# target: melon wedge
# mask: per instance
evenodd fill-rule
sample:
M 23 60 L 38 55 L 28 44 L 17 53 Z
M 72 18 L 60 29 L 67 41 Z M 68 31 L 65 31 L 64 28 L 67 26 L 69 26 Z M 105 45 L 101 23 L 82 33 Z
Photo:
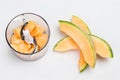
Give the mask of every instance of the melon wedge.
M 78 26 L 79 27 L 83 30 L 88 34 L 90 34 L 91 33 L 87 25 L 83 20 L 76 16 L 72 16 L 72 18 L 71 22 Z
M 58 42 L 54 47 L 55 52 L 56 51 L 63 52 L 73 50 L 79 49 L 77 45 L 73 40 L 71 40 L 73 39 L 68 36 L 67 36 L 63 38 L 59 41 Z M 83 72 L 87 66 L 87 64 L 84 59 L 82 52 L 80 50 L 80 57 L 78 62 L 78 66 L 80 70 L 80 72 Z
M 96 48 L 96 52 L 99 56 L 107 58 L 107 57 L 112 58 L 113 58 L 113 54 L 112 50 L 110 46 L 106 41 L 99 37 L 98 36 L 89 34 L 93 41 Z
M 95 48 L 93 43 L 91 39 L 87 34 L 87 33 L 83 31 L 83 30 L 72 23 L 67 21 L 64 21 L 60 20 L 59 22 L 61 31 L 65 33 L 73 39 L 75 43 L 76 43 L 83 54 L 85 60 L 90 66 L 90 67 L 94 68 L 96 61 Z
M 80 70 L 80 72 L 82 72 L 87 68 L 88 64 L 85 62 L 83 54 L 80 52 L 80 57 L 78 62 L 78 66 Z
M 95 35 L 91 35 L 90 33 L 89 35 L 92 39 L 96 49 L 96 52 L 100 56 L 105 58 L 108 58 L 109 57 L 109 58 L 113 58 L 113 53 L 112 50 L 110 46 L 105 40 L 103 40 L 103 39 Z M 60 43 L 58 43 L 59 45 L 55 46 L 55 48 L 54 48 L 55 51 L 61 51 L 64 50 L 64 51 L 75 50 L 75 49 L 79 49 L 78 46 L 75 44 L 75 42 L 70 38 L 69 37 L 63 38 L 63 40 L 66 39 L 66 42 L 62 41 Z M 64 47 L 61 47 L 63 46 L 66 45 L 66 49 L 64 49 Z M 69 48 L 69 46 L 71 46 L 71 48 Z M 73 46 L 73 44 L 75 45 Z M 67 45 L 69 45 L 68 47 Z M 68 39 L 67 38 L 68 38 Z M 60 46 L 59 46 L 60 45 Z
M 78 47 L 74 41 L 72 40 L 73 39 L 68 36 L 67 36 L 63 38 L 59 41 L 57 43 L 54 47 L 54 49 L 55 51 L 64 52 L 66 51 L 78 49 Z

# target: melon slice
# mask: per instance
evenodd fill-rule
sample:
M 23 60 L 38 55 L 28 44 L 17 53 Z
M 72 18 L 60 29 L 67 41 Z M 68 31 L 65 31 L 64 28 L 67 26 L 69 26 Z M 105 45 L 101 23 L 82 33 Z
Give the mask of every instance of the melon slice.
M 63 52 L 71 50 L 75 50 L 79 48 L 78 47 L 74 41 L 72 40 L 73 39 L 68 36 L 67 36 L 65 37 L 59 41 L 58 42 L 54 47 L 55 52 L 56 51 Z M 82 52 L 80 52 L 80 56 L 78 64 L 80 71 L 80 72 L 84 71 L 87 66 L 87 64 L 84 59 Z
M 83 30 L 72 23 L 67 21 L 64 21 L 60 20 L 59 22 L 61 31 L 65 33 L 73 39 L 75 43 L 76 43 L 83 54 L 85 60 L 90 66 L 90 67 L 94 68 L 96 62 L 96 58 L 95 49 L 94 45 L 91 39 L 87 34 L 87 33 L 83 31 Z
M 43 34 L 39 36 L 34 37 L 36 38 L 35 39 L 39 47 L 42 48 L 44 47 L 48 40 L 48 34 Z
M 98 36 L 89 34 L 93 41 L 96 48 L 96 52 L 99 56 L 107 58 L 107 57 L 112 58 L 113 58 L 113 54 L 112 50 L 110 46 L 106 41 L 99 37 Z
M 88 64 L 85 62 L 83 54 L 80 52 L 80 57 L 78 62 L 78 66 L 80 70 L 80 72 L 82 72 L 87 68 Z
M 79 27 L 83 30 L 88 34 L 90 34 L 91 33 L 87 25 L 83 20 L 76 16 L 72 16 L 72 18 L 71 22 L 78 26 Z
M 64 52 L 66 51 L 78 49 L 78 47 L 74 41 L 72 40 L 73 39 L 68 36 L 67 36 L 63 38 L 59 41 L 58 42 L 54 47 L 54 49 L 55 51 Z
M 89 35 L 92 39 L 96 49 L 96 52 L 99 56 L 106 58 L 110 57 L 111 58 L 113 57 L 113 53 L 111 48 L 110 45 L 104 40 L 103 39 L 95 35 L 91 35 L 90 33 Z M 54 48 L 55 51 L 61 51 L 64 50 L 64 51 L 75 50 L 75 49 L 79 49 L 78 46 L 75 44 L 75 42 L 70 38 L 69 37 L 63 38 L 63 39 L 66 39 L 66 42 L 62 41 L 60 43 L 58 43 L 59 45 L 58 45 Z M 66 45 L 66 47 L 67 49 L 64 49 L 64 47 L 61 46 L 63 46 Z M 71 46 L 71 48 L 69 48 L 69 46 Z M 68 47 L 67 45 L 69 45 Z M 73 46 L 74 43 L 74 46 Z M 68 38 L 68 39 L 67 38 Z M 59 46 L 60 45 L 60 46 Z

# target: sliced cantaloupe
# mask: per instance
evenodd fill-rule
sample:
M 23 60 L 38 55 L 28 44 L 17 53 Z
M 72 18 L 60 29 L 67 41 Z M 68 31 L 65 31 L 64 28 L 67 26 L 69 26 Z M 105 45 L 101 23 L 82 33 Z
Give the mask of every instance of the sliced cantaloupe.
M 64 21 L 60 20 L 59 22 L 61 31 L 65 33 L 73 39 L 75 43 L 76 43 L 83 54 L 85 61 L 93 68 L 95 66 L 96 60 L 95 48 L 93 43 L 91 39 L 87 34 L 87 33 L 83 31 L 83 30 L 72 23 L 67 21 Z
M 88 34 L 92 34 L 91 33 L 87 25 L 83 20 L 76 16 L 72 16 L 72 18 L 71 22 L 73 23 L 79 27 Z M 82 55 L 84 54 L 80 53 L 81 57 L 80 55 L 79 64 L 79 68 L 81 72 L 84 70 L 85 70 L 87 64 L 84 60 L 84 57 Z M 80 69 L 80 67 L 81 67 L 81 68 Z
M 78 66 L 80 70 L 80 72 L 83 72 L 86 68 L 88 65 L 85 60 L 83 55 L 80 51 L 80 57 L 78 62 Z
M 35 28 L 36 24 L 34 21 L 30 21 L 25 25 L 24 29 L 26 30 L 27 28 L 31 33 L 34 28 Z
M 14 28 L 13 32 L 16 37 L 21 38 L 20 31 L 21 33 L 21 28 L 23 27 L 19 27 L 15 29 Z
M 36 36 L 42 35 L 45 30 L 44 29 L 44 28 L 38 25 L 36 25 L 34 29 L 30 32 L 31 36 L 35 37 Z
M 67 51 L 71 50 L 78 49 L 77 45 L 75 44 L 74 43 L 70 37 L 69 37 L 65 39 L 63 37 L 64 41 L 62 39 L 61 41 L 56 44 L 58 44 L 56 48 L 53 50 L 58 51 Z M 80 29 L 83 29 L 86 33 L 90 34 L 91 33 L 86 23 L 81 19 L 76 16 L 72 16 L 72 23 L 73 23 L 78 26 L 82 28 Z M 79 63 L 79 68 L 81 72 L 86 68 L 87 63 L 85 61 L 83 56 L 82 55 L 84 54 L 80 53 L 81 56 L 78 63 Z M 67 42 L 64 42 L 65 41 Z M 66 46 L 65 47 L 65 45 L 66 45 Z M 80 69 L 80 67 L 81 67 L 81 68 Z
M 48 34 L 43 34 L 39 36 L 34 37 L 36 38 L 35 39 L 39 47 L 42 48 L 44 47 L 48 40 Z
M 89 36 L 92 38 L 94 44 L 96 49 L 96 52 L 100 56 L 105 58 L 110 57 L 111 58 L 113 57 L 113 53 L 112 50 L 109 44 L 104 40 L 103 39 L 95 35 L 89 34 Z M 66 42 L 62 41 L 60 43 L 58 43 L 59 45 L 58 45 L 54 48 L 55 51 L 61 51 L 64 50 L 64 51 L 75 50 L 75 49 L 79 49 L 78 46 L 75 44 L 75 42 L 73 42 L 71 38 L 67 37 L 62 39 L 66 39 Z M 63 46 L 66 45 L 66 47 L 65 47 L 66 49 L 64 49 L 64 47 L 61 46 Z M 68 47 L 71 46 L 70 48 Z M 73 44 L 75 45 L 73 46 Z M 69 46 L 67 46 L 68 44 Z M 68 38 L 68 39 L 67 38 Z M 60 46 L 59 46 L 60 45 Z
M 55 51 L 64 52 L 66 51 L 79 49 L 75 42 L 72 40 L 73 39 L 68 36 L 67 36 L 65 37 L 59 41 L 58 42 L 54 47 L 54 49 Z M 87 64 L 84 59 L 82 52 L 80 52 L 80 56 L 78 64 L 80 71 L 80 72 L 84 71 L 87 66 Z
M 72 39 L 73 38 L 71 38 L 68 36 L 67 36 L 63 38 L 59 41 L 58 42 L 54 47 L 55 52 L 56 51 L 58 51 L 62 52 L 71 50 L 78 49 L 78 47 Z
M 98 36 L 89 34 L 93 41 L 96 48 L 96 52 L 99 56 L 107 58 L 108 57 L 112 58 L 113 57 L 113 53 L 112 50 L 110 46 L 106 41 L 99 37 Z
M 83 20 L 76 16 L 72 16 L 72 21 L 70 21 L 79 27 L 87 33 L 90 34 L 91 33 L 87 25 Z

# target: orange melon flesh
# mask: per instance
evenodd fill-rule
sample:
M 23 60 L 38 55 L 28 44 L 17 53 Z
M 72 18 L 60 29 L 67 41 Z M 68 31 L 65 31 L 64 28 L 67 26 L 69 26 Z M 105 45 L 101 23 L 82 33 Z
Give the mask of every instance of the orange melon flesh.
M 30 32 L 31 36 L 35 37 L 36 36 L 42 35 L 45 30 L 43 29 L 45 28 L 40 27 L 42 26 L 36 25 L 34 29 Z
M 34 45 L 30 45 L 32 46 L 27 50 L 27 53 L 32 53 L 34 49 Z
M 79 65 L 80 72 L 83 72 L 86 68 L 88 65 L 85 61 L 83 54 L 80 52 L 80 57 L 78 63 L 78 67 Z
M 106 58 L 108 57 L 112 58 L 113 57 L 113 53 L 111 47 L 110 46 L 106 41 L 99 37 L 98 36 L 89 34 L 89 35 L 92 39 L 96 49 L 96 53 L 100 56 Z M 61 50 L 67 51 L 72 50 L 79 49 L 77 45 L 76 46 L 75 43 L 71 38 L 67 37 L 66 38 L 66 42 L 62 41 L 60 42 L 62 43 L 59 43 L 61 46 L 57 45 L 56 48 L 58 48 L 54 50 L 58 51 L 63 51 Z M 64 50 L 62 46 L 63 46 L 65 45 L 70 45 L 65 47 L 68 48 Z M 69 46 L 72 46 L 70 49 Z M 71 45 L 73 45 L 74 43 L 74 46 Z M 68 38 L 70 39 L 67 39 Z
M 72 39 L 72 37 L 71 39 L 68 35 L 67 37 L 65 37 L 59 41 L 58 42 L 54 47 L 54 49 L 55 51 L 64 52 L 66 51 L 79 49 L 77 45 Z M 87 64 L 84 59 L 84 57 L 80 49 L 80 56 L 78 64 L 80 71 L 80 72 L 84 71 L 87 66 Z
M 19 44 L 12 43 L 11 45 L 16 51 L 26 54 L 31 54 L 28 52 L 32 52 L 27 50 L 30 50 L 31 47 L 32 46 L 24 41 Z
M 28 24 L 26 24 L 25 28 L 24 26 L 25 31 L 27 29 L 31 32 L 32 32 L 36 25 L 37 24 L 33 21 L 29 21 Z
M 112 58 L 113 57 L 113 53 L 111 47 L 110 46 L 106 41 L 99 37 L 95 35 L 90 35 L 90 36 L 92 39 L 96 48 L 96 52 L 99 56 L 107 58 L 108 57 Z
M 72 18 L 71 22 L 78 26 L 79 27 L 88 34 L 92 34 L 91 33 L 87 25 L 83 20 L 76 16 L 72 16 Z M 79 66 L 80 72 L 81 72 L 85 69 L 87 64 L 84 59 L 84 57 L 82 53 L 80 53 Z
M 72 16 L 72 21 L 70 21 L 79 27 L 83 30 L 88 34 L 90 34 L 91 33 L 86 23 L 81 19 L 76 16 Z
M 40 36 L 36 36 L 35 38 L 37 43 L 39 47 L 43 48 L 47 42 L 48 38 L 48 34 L 43 34 Z
M 57 51 L 63 52 L 66 51 L 78 49 L 78 47 L 74 41 L 71 39 L 73 38 L 71 38 L 67 36 L 68 37 L 66 37 L 62 39 L 54 46 L 54 50 Z
M 19 27 L 13 30 L 13 35 L 12 35 L 10 40 L 11 42 L 11 46 L 17 51 L 25 54 L 29 54 L 32 53 L 33 49 L 34 51 L 34 46 L 30 44 L 29 44 L 23 40 L 21 38 L 21 34 L 20 36 L 21 28 L 23 27 Z M 45 32 L 44 28 L 38 25 L 33 21 L 29 21 L 25 26 L 24 29 L 27 30 L 25 29 L 29 30 L 30 33 L 33 38 L 34 36 L 37 42 L 38 47 L 38 51 L 39 50 L 44 47 L 48 39 L 48 35 L 43 33 Z
M 76 43 L 83 54 L 85 60 L 90 66 L 91 67 L 93 68 L 95 66 L 96 60 L 95 50 L 94 45 L 91 39 L 82 29 L 77 27 L 77 26 L 70 22 L 66 21 L 64 21 L 60 20 L 59 22 L 61 31 L 65 33 L 73 39 L 75 43 Z
M 21 38 L 20 31 L 21 31 L 21 27 L 19 27 L 15 29 L 14 28 L 13 32 L 16 37 Z
M 23 42 L 23 41 L 14 34 L 11 36 L 11 43 L 14 44 L 19 44 Z

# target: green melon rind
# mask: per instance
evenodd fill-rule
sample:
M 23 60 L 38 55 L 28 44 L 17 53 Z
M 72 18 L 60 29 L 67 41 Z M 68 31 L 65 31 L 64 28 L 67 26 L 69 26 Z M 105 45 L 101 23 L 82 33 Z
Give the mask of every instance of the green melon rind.
M 55 49 L 62 41 L 68 37 L 69 36 L 65 36 L 65 37 L 59 40 L 55 45 L 53 49 L 54 51 Z
M 95 67 L 96 61 L 96 57 L 95 48 L 94 44 L 92 40 L 87 33 L 84 32 L 81 28 L 70 22 L 62 20 L 59 20 L 59 23 L 64 23 L 69 24 L 73 27 L 80 31 L 81 32 L 85 35 L 87 39 L 90 44 L 91 48 L 93 52 L 94 57 L 93 55 L 95 61 L 94 62 L 93 66 L 91 67 L 94 68 Z
M 88 66 L 87 62 L 81 69 L 80 67 L 80 72 L 83 72 Z
M 111 47 L 108 42 L 101 38 L 95 35 L 89 34 L 87 34 L 94 37 L 100 40 L 107 45 L 108 48 L 110 53 L 109 52 L 109 57 L 112 58 L 113 58 L 113 52 Z
M 86 27 L 88 30 L 89 34 L 92 34 L 87 24 L 80 18 L 74 15 L 72 15 L 72 16 L 77 18 L 83 22 L 86 26 Z

